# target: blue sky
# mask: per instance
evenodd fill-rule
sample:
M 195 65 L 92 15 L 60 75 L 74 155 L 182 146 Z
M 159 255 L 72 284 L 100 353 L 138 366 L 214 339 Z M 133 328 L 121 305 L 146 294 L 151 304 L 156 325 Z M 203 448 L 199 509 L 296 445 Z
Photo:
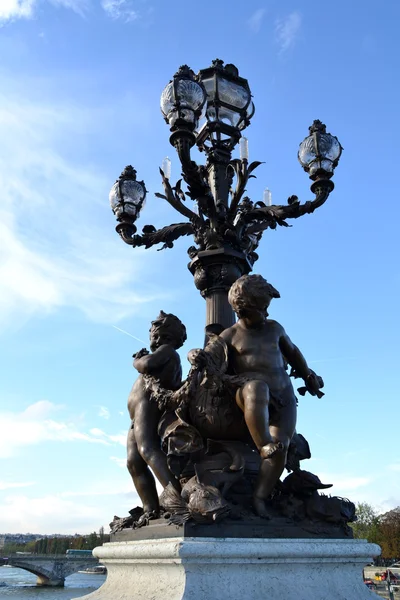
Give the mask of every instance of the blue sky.
M 181 173 L 159 107 L 160 92 L 180 65 L 187 62 L 196 72 L 217 57 L 235 63 L 250 83 L 257 111 L 247 132 L 251 160 L 265 161 L 247 189 L 253 200 L 260 200 L 267 185 L 276 203 L 284 203 L 290 194 L 309 199 L 309 180 L 296 160 L 297 149 L 313 120 L 319 117 L 345 148 L 334 179 L 337 189 L 318 212 L 293 223 L 293 227 L 265 233 L 256 267 L 282 294 L 271 306 L 270 316 L 280 321 L 325 382 L 326 396 L 320 400 L 309 396 L 300 400 L 298 430 L 309 439 L 313 456 L 304 466 L 335 486 L 332 492 L 386 510 L 400 504 L 399 392 L 397 388 L 400 277 L 398 263 L 399 204 L 397 187 L 399 124 L 398 41 L 399 3 L 339 0 L 332 5 L 310 0 L 306 2 L 213 1 L 109 0 L 0 0 L 0 456 L 0 532 L 87 532 L 107 524 L 115 514 L 122 516 L 138 502 L 125 467 L 125 438 L 129 422 L 125 401 L 135 377 L 131 357 L 143 344 L 122 331 L 147 342 L 149 325 L 160 309 L 177 314 L 188 327 L 188 340 L 181 354 L 186 369 L 186 351 L 202 344 L 205 307 L 186 268 L 189 239 L 180 240 L 171 251 L 131 249 L 119 239 L 108 203 L 108 190 L 126 164 L 133 164 L 150 192 L 139 225 L 163 226 L 181 218 L 153 193 L 162 190 L 157 169 L 166 154 L 172 159 L 172 181 Z

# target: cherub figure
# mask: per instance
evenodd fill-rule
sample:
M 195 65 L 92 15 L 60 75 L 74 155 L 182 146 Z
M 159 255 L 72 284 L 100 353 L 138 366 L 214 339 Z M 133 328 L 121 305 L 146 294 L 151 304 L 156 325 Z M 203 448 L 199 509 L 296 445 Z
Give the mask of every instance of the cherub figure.
M 292 366 L 298 376 L 304 379 L 307 390 L 313 395 L 319 395 L 324 382 L 308 366 L 301 352 L 292 342 L 281 325 L 275 321 L 267 318 L 268 314 L 267 310 L 272 298 L 280 298 L 279 292 L 260 275 L 244 275 L 233 284 L 229 292 L 228 299 L 238 318 L 237 323 L 222 332 L 219 337 L 227 344 L 229 355 L 229 366 L 232 373 L 246 378 L 246 382 L 236 390 L 236 403 L 243 412 L 247 427 L 262 459 L 257 483 L 254 490 L 253 501 L 256 514 L 269 518 L 266 502 L 274 488 L 285 466 L 288 448 L 296 427 L 296 399 L 290 379 L 286 369 L 287 363 Z M 206 363 L 206 350 L 191 351 L 188 357 L 191 363 L 200 367 Z
M 180 358 L 176 350 L 182 346 L 186 339 L 186 328 L 176 316 L 161 311 L 156 320 L 151 323 L 150 336 L 151 355 L 145 348 L 135 354 L 133 365 L 140 375 L 134 384 L 128 399 L 128 408 L 132 423 L 127 440 L 127 466 L 138 494 L 143 502 L 143 518 L 156 517 L 159 513 L 159 501 L 155 481 L 151 469 L 164 488 L 170 483 L 180 492 L 179 482 L 169 469 L 166 456 L 161 447 L 161 441 L 157 432 L 158 425 L 163 411 L 162 400 L 157 392 L 162 388 L 166 390 L 177 390 L 181 386 L 182 374 Z

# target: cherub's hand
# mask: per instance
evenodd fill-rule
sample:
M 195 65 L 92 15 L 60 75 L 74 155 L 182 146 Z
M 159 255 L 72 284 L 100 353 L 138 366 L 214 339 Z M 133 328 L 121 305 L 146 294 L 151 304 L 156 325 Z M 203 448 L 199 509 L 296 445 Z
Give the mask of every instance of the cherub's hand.
M 135 354 L 133 356 L 134 359 L 139 359 L 143 357 L 144 356 L 149 355 L 149 351 L 145 348 L 143 348 L 140 350 Z
M 324 383 L 322 378 L 316 374 L 311 368 L 309 374 L 305 381 L 306 386 L 308 391 L 311 395 L 316 395 L 321 398 L 324 394 L 319 390 L 324 387 Z
M 191 365 L 200 369 L 205 367 L 207 363 L 207 356 L 203 349 L 194 349 L 188 352 L 187 358 Z

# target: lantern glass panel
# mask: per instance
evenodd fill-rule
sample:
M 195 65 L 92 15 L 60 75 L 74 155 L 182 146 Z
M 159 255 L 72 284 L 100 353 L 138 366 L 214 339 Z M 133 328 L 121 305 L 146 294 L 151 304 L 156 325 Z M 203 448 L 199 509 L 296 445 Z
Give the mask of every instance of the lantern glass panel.
M 214 77 L 213 77 L 206 79 L 202 80 L 202 82 L 206 90 L 208 99 L 213 100 L 215 95 L 215 81 Z
M 119 196 L 119 182 L 116 182 L 112 187 L 109 194 L 109 199 L 112 210 L 114 211 L 120 202 L 121 200 Z
M 167 85 L 162 94 L 160 103 L 162 112 L 166 117 L 173 109 L 178 102 L 181 107 L 186 107 L 195 111 L 201 107 L 204 101 L 204 92 L 201 86 L 196 82 L 189 79 L 180 79 L 176 85 L 176 92 L 174 86 L 174 82 L 171 82 Z
M 235 107 L 242 109 L 247 105 L 250 99 L 250 95 L 247 89 L 235 83 L 224 78 L 218 78 L 218 93 L 219 99 L 223 102 Z
M 174 105 L 174 91 L 173 82 L 170 82 L 165 88 L 162 93 L 160 101 L 160 105 L 162 113 L 167 116 L 172 109 Z
M 207 109 L 207 117 L 209 121 L 219 121 L 227 124 L 233 127 L 237 126 L 240 120 L 240 114 L 225 107 L 218 107 L 218 119 L 217 116 L 217 112 L 216 107 L 212 106 Z
M 328 134 L 326 135 L 321 135 L 320 146 L 320 154 L 330 160 L 334 161 L 340 156 L 341 150 L 340 144 L 336 137 Z
M 140 205 L 144 199 L 145 195 L 145 190 L 142 184 L 139 182 L 131 180 L 126 180 L 121 183 L 121 189 L 123 197 L 123 201 L 126 203 L 130 203 L 134 205 Z
M 313 136 L 309 136 L 301 143 L 299 151 L 299 160 L 303 166 L 309 165 L 311 162 L 315 160 L 316 156 L 316 151 Z

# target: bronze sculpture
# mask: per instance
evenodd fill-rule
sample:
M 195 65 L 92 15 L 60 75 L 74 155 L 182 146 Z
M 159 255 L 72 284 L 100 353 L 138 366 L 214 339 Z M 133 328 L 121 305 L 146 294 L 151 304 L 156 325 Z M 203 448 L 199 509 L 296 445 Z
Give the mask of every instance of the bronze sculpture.
M 244 194 L 248 183 L 262 162 L 249 162 L 248 143 L 243 133 L 253 116 L 255 109 L 248 81 L 239 75 L 237 67 L 216 58 L 210 67 L 196 74 L 186 65 L 181 66 L 161 95 L 161 110 L 171 132 L 170 142 L 177 152 L 184 182 L 171 183 L 171 162 L 165 158 L 161 172 L 164 193 L 155 195 L 170 204 L 186 221 L 157 229 L 148 223 L 139 234 L 135 224 L 143 209 L 147 192 L 144 181 L 138 181 L 134 167 L 126 167 L 110 191 L 110 203 L 118 222 L 116 229 L 123 241 L 133 247 L 163 244 L 162 248 L 172 248 L 175 240 L 191 234 L 195 244 L 187 250 L 191 260 L 188 266 L 196 287 L 206 301 L 206 348 L 189 351 L 190 372 L 183 383 L 176 350 L 186 337 L 160 338 L 150 355 L 144 349 L 136 355 L 134 365 L 141 375 L 131 391 L 129 407 L 133 424 L 128 441 L 128 466 L 144 508 L 132 510 L 130 518 L 114 521 L 113 528 L 144 525 L 164 513 L 175 522 L 190 520 L 209 522 L 228 518 L 276 520 L 277 515 L 308 520 L 318 514 L 322 520 L 344 525 L 352 518 L 353 504 L 320 496 L 317 490 L 326 487 L 311 474 L 300 468 L 300 461 L 311 457 L 307 440 L 295 431 L 297 400 L 290 380 L 290 376 L 302 378 L 305 384 L 297 392 L 322 397 L 323 381 L 308 366 L 301 352 L 291 341 L 280 324 L 266 317 L 271 298 L 279 298 L 279 292 L 259 275 L 249 275 L 258 257 L 257 248 L 265 230 L 289 226 L 288 221 L 312 213 L 323 205 L 334 188 L 332 177 L 342 152 L 340 143 L 319 119 L 314 121 L 299 148 L 298 159 L 312 181 L 313 200 L 302 202 L 292 194 L 285 204 L 273 204 L 269 190 L 265 190 L 263 201 L 254 201 Z M 197 164 L 190 153 L 195 145 L 206 154 L 206 164 Z M 151 470 L 164 488 L 159 500 Z M 280 478 L 285 467 L 293 476 L 281 483 Z M 232 152 L 239 143 L 241 158 L 232 158 Z M 176 317 L 169 315 L 178 328 L 182 332 L 184 327 Z M 197 203 L 195 209 L 189 208 L 188 198 Z
M 123 519 L 116 517 L 111 525 L 114 532 L 127 527 L 140 527 L 165 514 L 175 525 L 191 520 L 199 523 L 214 523 L 227 518 L 241 519 L 286 517 L 295 521 L 320 521 L 338 525 L 349 535 L 346 523 L 354 518 L 354 505 L 348 501 L 319 495 L 317 490 L 332 487 L 319 481 L 317 476 L 300 469 L 300 460 L 311 457 L 307 441 L 295 431 L 297 402 L 287 369 L 292 366 L 291 375 L 303 378 L 308 393 L 322 397 L 323 380 L 311 370 L 301 352 L 292 342 L 281 325 L 268 317 L 267 310 L 272 298 L 279 298 L 279 292 L 260 275 L 244 275 L 233 284 L 229 293 L 229 301 L 239 319 L 234 325 L 218 334 L 208 331 L 209 341 L 204 350 L 196 348 L 187 354 L 192 366 L 186 381 L 182 382 L 181 362 L 176 351 L 186 340 L 186 328 L 176 316 L 161 312 L 150 329 L 151 355 L 144 348 L 134 356 L 134 366 L 140 374 L 132 389 L 128 403 L 132 424 L 128 437 L 128 468 L 144 507 L 131 511 L 131 517 Z M 159 499 L 151 469 L 164 489 Z M 282 483 L 280 478 L 285 467 L 292 472 Z
M 140 375 L 134 384 L 128 399 L 128 409 L 131 419 L 131 426 L 128 433 L 127 442 L 127 466 L 133 480 L 136 489 L 143 503 L 144 517 L 159 515 L 159 502 L 154 478 L 149 468 L 150 467 L 164 488 L 170 483 L 178 489 L 180 488 L 179 482 L 169 469 L 166 457 L 161 448 L 157 430 L 163 407 L 152 396 L 152 386 L 155 382 L 167 390 L 176 390 L 181 386 L 182 372 L 180 358 L 176 350 L 181 347 L 186 339 L 186 331 L 185 327 L 178 318 L 171 314 L 167 314 L 161 311 L 157 319 L 152 322 L 150 332 L 150 344 L 151 354 L 144 348 L 134 355 L 134 366 Z
M 220 337 L 228 344 L 231 368 L 235 374 L 245 377 L 247 381 L 236 391 L 236 402 L 244 414 L 246 425 L 262 459 L 259 476 L 254 492 L 254 508 L 259 516 L 268 516 L 265 502 L 272 492 L 285 466 L 287 453 L 296 425 L 296 400 L 291 382 L 286 370 L 287 363 L 304 379 L 308 391 L 315 396 L 324 384 L 308 366 L 299 349 L 293 344 L 280 324 L 267 318 L 267 309 L 272 299 L 280 297 L 279 292 L 260 275 L 246 275 L 239 278 L 232 286 L 229 292 L 228 299 L 238 318 L 238 323 L 220 333 Z M 203 354 L 199 351 L 194 360 L 199 361 Z

